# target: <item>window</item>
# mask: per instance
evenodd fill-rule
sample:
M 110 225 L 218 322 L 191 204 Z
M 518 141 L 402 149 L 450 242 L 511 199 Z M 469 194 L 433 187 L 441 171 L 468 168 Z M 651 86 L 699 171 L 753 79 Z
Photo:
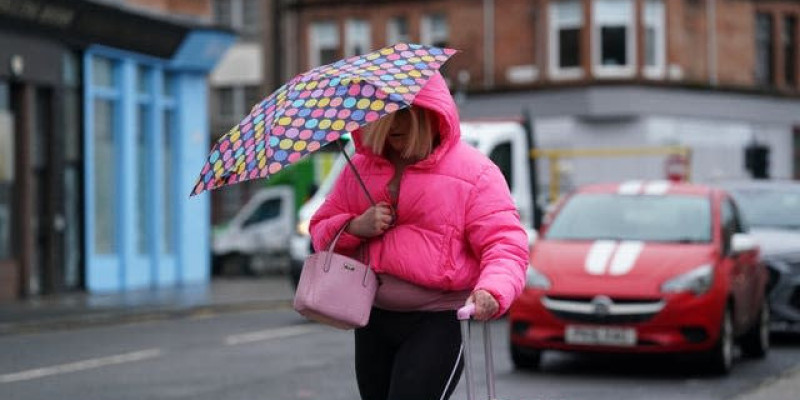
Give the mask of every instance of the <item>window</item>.
M 318 22 L 312 24 L 310 28 L 309 55 L 309 63 L 312 68 L 318 66 L 335 62 L 339 57 L 338 53 L 339 45 L 339 33 L 336 23 L 332 22 Z
M 98 87 L 105 88 L 111 88 L 115 86 L 114 65 L 112 61 L 106 58 L 94 57 L 93 60 L 93 84 Z
M 264 96 L 259 86 L 247 86 L 243 88 L 244 104 L 244 109 L 241 115 L 243 116 L 249 113 L 253 106 L 260 102 Z
M 721 206 L 721 223 L 723 246 L 723 250 L 726 254 L 730 251 L 731 239 L 733 234 L 743 232 L 743 228 L 736 208 L 730 199 L 724 199 Z
M 262 203 L 247 219 L 243 224 L 243 228 L 258 223 L 262 223 L 280 216 L 282 205 L 282 199 L 271 199 Z
M 394 17 L 389 20 L 387 24 L 387 45 L 393 45 L 402 42 L 411 42 L 409 31 L 407 17 Z
M 784 52 L 784 71 L 785 83 L 790 86 L 796 86 L 797 82 L 797 51 L 796 51 L 798 42 L 797 37 L 797 17 L 793 16 L 786 16 L 784 19 L 782 40 Z
M 259 0 L 243 0 L 242 7 L 242 15 L 240 29 L 242 32 L 249 36 L 255 36 L 260 32 L 261 28 L 260 24 L 262 19 L 261 14 L 261 7 L 263 3 Z
M 571 78 L 578 78 L 582 77 L 581 60 L 581 32 L 583 24 L 583 9 L 581 0 L 553 1 L 550 6 L 549 59 L 549 76 L 554 79 Z
M 580 193 L 568 199 L 553 221 L 546 233 L 547 239 L 580 240 L 631 240 L 685 243 L 707 243 L 712 240 L 711 229 L 712 223 L 710 201 L 706 198 L 699 196 L 672 195 L 668 196 L 634 196 L 622 194 L 594 193 Z
M 95 253 L 100 254 L 112 254 L 116 249 L 116 219 L 115 200 L 117 191 L 116 184 L 116 165 L 114 129 L 116 114 L 116 102 L 108 99 L 96 98 L 94 102 L 94 152 L 93 156 L 94 164 L 94 208 L 95 216 L 94 237 Z
M 217 114 L 227 123 L 229 119 L 234 123 L 238 121 L 251 111 L 253 106 L 262 100 L 264 96 L 259 86 L 236 86 L 232 87 L 219 87 L 215 89 L 217 109 Z
M 257 39 L 261 28 L 261 7 L 263 3 L 259 0 L 213 0 L 214 22 L 222 26 L 234 29 L 240 32 L 245 39 Z
M 238 117 L 239 113 L 236 112 L 236 108 L 234 96 L 234 89 L 230 87 L 215 88 L 217 95 L 218 111 L 218 115 L 225 119 L 230 119 Z
M 663 0 L 647 0 L 644 4 L 644 61 L 645 65 L 644 72 L 645 76 L 649 78 L 660 78 L 664 76 L 665 70 L 665 46 L 665 13 Z
M 597 77 L 611 77 L 632 76 L 635 72 L 635 27 L 633 15 L 633 0 L 598 0 L 593 3 L 593 34 L 592 41 L 593 71 Z
M 178 131 L 175 100 L 171 95 L 175 90 L 175 81 L 173 75 L 165 72 L 164 79 L 165 86 L 163 92 L 165 106 L 163 110 L 163 127 L 162 136 L 163 162 L 162 166 L 163 182 L 163 195 L 164 213 L 163 224 L 162 249 L 165 254 L 170 254 L 174 252 L 174 236 L 175 232 L 174 225 L 174 209 L 175 191 L 174 178 L 175 172 L 174 163 L 176 147 L 175 146 L 175 136 Z
M 773 37 L 773 19 L 770 14 L 762 13 L 758 13 L 756 17 L 756 60 L 755 77 L 758 84 L 770 86 L 774 84 Z
M 449 39 L 449 31 L 446 16 L 438 13 L 423 16 L 421 26 L 421 40 L 422 44 L 430 45 L 440 47 L 447 47 Z
M 354 19 L 346 21 L 345 40 L 345 57 L 367 53 L 371 47 L 370 39 L 371 35 L 371 31 L 369 23 L 367 21 Z
M 4 81 L 0 81 L 0 260 L 11 258 L 13 254 L 12 250 L 11 233 L 12 204 L 13 194 L 12 190 L 14 181 L 14 134 L 13 115 L 10 111 L 10 89 L 8 83 Z
M 152 161 L 150 158 L 148 135 L 151 116 L 149 105 L 140 103 L 137 107 L 136 152 L 136 209 L 137 226 L 136 233 L 136 248 L 139 254 L 145 254 L 149 253 L 148 239 L 149 235 L 148 222 L 150 214 L 148 206 L 148 200 L 151 195 L 151 190 L 149 185 L 151 173 L 149 167 Z
M 137 100 L 135 137 L 136 151 L 135 155 L 136 163 L 136 216 L 135 247 L 138 254 L 143 255 L 150 253 L 149 243 L 150 231 L 149 217 L 152 213 L 148 206 L 148 200 L 152 195 L 153 191 L 149 184 L 152 172 L 149 167 L 152 163 L 149 150 L 150 144 L 148 132 L 152 131 L 151 122 L 153 115 L 152 111 L 153 103 L 153 71 L 143 65 L 138 65 L 136 69 L 136 84 L 138 96 Z
M 214 0 L 213 5 L 214 18 L 214 22 L 222 26 L 229 27 L 233 27 L 234 25 L 232 19 L 232 0 Z
M 513 190 L 512 158 L 512 150 L 511 143 L 507 142 L 496 146 L 490 153 L 489 157 L 500 169 L 510 190 Z
M 172 253 L 174 249 L 173 230 L 174 223 L 173 202 L 174 197 L 173 193 L 175 189 L 173 183 L 174 170 L 173 166 L 174 150 L 174 137 L 176 129 L 175 124 L 175 112 L 171 109 L 165 109 L 163 117 L 163 151 L 164 197 L 163 242 L 163 251 L 168 254 Z
M 794 158 L 793 156 L 794 162 L 794 180 L 800 180 L 800 126 L 795 126 L 793 133 L 793 140 Z

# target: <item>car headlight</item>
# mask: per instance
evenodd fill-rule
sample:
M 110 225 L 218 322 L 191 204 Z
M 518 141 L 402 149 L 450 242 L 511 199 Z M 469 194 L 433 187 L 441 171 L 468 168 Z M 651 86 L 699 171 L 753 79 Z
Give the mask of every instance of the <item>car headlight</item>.
M 537 270 L 533 267 L 529 266 L 526 271 L 526 288 L 535 289 L 541 289 L 545 290 L 550 288 L 551 284 L 549 279 L 542 273 Z
M 309 230 L 309 225 L 310 221 L 308 220 L 303 220 L 305 221 L 298 222 L 296 226 L 296 231 L 298 235 L 304 236 L 308 236 L 310 235 Z
M 713 267 L 707 264 L 696 268 L 690 271 L 677 276 L 663 283 L 660 290 L 665 293 L 682 292 L 691 292 L 697 295 L 705 293 L 709 290 L 713 282 Z

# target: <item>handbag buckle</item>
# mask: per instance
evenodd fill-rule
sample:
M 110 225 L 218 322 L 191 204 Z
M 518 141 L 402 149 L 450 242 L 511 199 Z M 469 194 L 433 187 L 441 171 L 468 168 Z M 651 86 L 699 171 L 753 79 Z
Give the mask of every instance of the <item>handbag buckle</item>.
M 343 268 L 350 271 L 355 271 L 355 267 L 348 264 L 343 264 Z

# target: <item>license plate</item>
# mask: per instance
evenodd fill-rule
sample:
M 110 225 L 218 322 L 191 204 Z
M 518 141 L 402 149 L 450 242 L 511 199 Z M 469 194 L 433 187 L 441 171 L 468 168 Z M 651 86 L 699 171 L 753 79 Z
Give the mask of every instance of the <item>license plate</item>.
M 603 345 L 618 346 L 634 346 L 637 341 L 637 337 L 636 330 L 632 328 L 608 327 L 567 326 L 565 334 L 565 342 L 571 344 Z

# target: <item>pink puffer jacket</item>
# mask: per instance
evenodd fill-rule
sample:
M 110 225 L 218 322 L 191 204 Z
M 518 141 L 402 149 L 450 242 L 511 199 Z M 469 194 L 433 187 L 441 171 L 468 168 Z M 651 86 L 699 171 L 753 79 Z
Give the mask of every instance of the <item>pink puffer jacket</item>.
M 483 154 L 461 141 L 458 112 L 443 78 L 437 73 L 419 93 L 412 104 L 434 111 L 438 117 L 440 143 L 429 157 L 406 168 L 400 180 L 396 224 L 383 235 L 368 241 L 368 249 L 375 272 L 391 274 L 424 287 L 448 290 L 484 289 L 491 293 L 501 306 L 498 315 L 506 311 L 523 287 L 528 257 L 528 241 L 506 183 L 499 169 Z M 318 250 L 325 248 L 344 224 L 369 208 L 370 204 L 352 171 L 345 168 L 324 203 L 311 219 L 310 229 L 314 247 Z M 357 130 L 354 134 L 357 151 L 352 160 L 376 202 L 389 201 L 388 184 L 394 173 L 393 166 L 384 158 L 373 153 L 360 143 L 361 133 Z M 362 243 L 358 237 L 344 233 L 337 244 L 337 252 L 350 253 Z

